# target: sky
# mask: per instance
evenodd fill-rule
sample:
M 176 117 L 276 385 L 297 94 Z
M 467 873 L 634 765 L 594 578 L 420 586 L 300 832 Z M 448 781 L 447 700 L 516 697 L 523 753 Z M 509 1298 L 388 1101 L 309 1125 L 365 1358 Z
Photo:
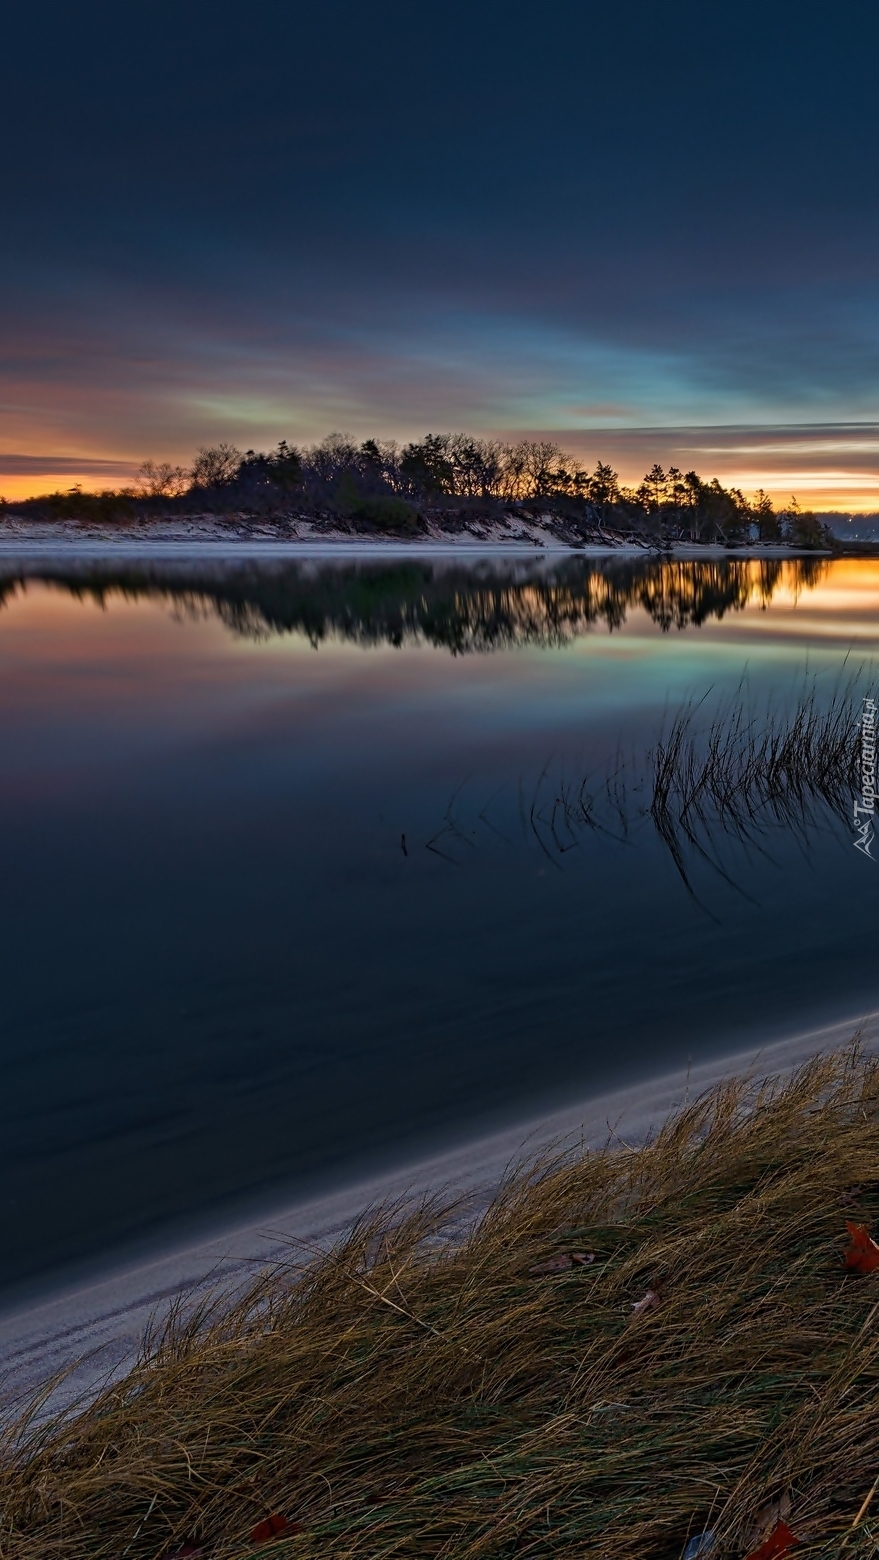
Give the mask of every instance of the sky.
M 819 7 L 801 0 L 542 0 L 357 0 L 173 0 L 7 0 L 0 175 L 0 492 L 9 497 L 70 485 L 121 486 L 145 457 L 188 463 L 198 445 L 227 439 L 243 448 L 316 441 L 331 430 L 404 439 L 453 428 L 507 437 L 550 435 L 585 460 L 608 459 L 631 481 L 656 459 L 825 508 L 879 510 L 879 10 L 864 0 Z

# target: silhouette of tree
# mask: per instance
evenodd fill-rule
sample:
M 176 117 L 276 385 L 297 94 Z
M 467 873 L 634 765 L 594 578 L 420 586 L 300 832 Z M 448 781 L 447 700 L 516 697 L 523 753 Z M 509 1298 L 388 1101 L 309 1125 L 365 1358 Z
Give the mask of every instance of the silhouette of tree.
M 234 481 L 237 476 L 243 458 L 241 453 L 233 444 L 221 443 L 215 446 L 200 447 L 194 460 L 190 473 L 192 486 L 198 488 L 211 488 L 224 486 Z
M 655 514 L 661 514 L 665 496 L 667 479 L 661 464 L 655 463 L 643 479 L 642 487 L 645 491 L 649 512 Z
M 779 543 L 782 539 L 782 531 L 779 519 L 774 510 L 771 498 L 760 488 L 757 493 L 751 507 L 751 511 L 758 528 L 758 535 L 761 542 L 766 543 Z
M 449 454 L 450 435 L 427 435 L 421 442 L 411 443 L 404 448 L 400 464 L 400 471 L 414 496 L 428 496 L 454 494 L 454 479 L 453 466 Z
M 174 498 L 185 492 L 189 482 L 189 474 L 183 467 L 165 462 L 158 463 L 148 459 L 142 462 L 138 470 L 136 481 L 139 491 L 148 498 Z

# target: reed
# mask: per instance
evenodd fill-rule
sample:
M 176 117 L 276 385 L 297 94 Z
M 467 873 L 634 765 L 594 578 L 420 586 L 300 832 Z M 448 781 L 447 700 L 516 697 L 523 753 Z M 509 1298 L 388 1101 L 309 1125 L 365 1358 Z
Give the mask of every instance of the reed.
M 686 847 L 717 865 L 709 850 L 711 840 L 724 835 L 746 845 L 764 844 L 780 828 L 793 833 L 806 845 L 811 833 L 832 819 L 848 821 L 856 791 L 859 758 L 858 729 L 860 706 L 858 677 L 833 690 L 827 703 L 820 700 L 814 679 L 790 710 L 770 709 L 761 716 L 739 697 L 721 710 L 703 731 L 699 729 L 699 707 L 691 705 L 675 717 L 667 736 L 661 737 L 652 750 L 652 793 L 647 811 L 683 878 L 689 883 L 685 862 Z
M 768 857 L 782 834 L 790 836 L 806 851 L 817 834 L 842 829 L 850 839 L 852 805 L 858 786 L 860 711 L 867 677 L 860 670 L 825 693 L 818 678 L 807 679 L 786 703 L 758 705 L 743 686 L 711 712 L 710 692 L 673 713 L 653 743 L 630 753 L 618 751 L 611 762 L 578 779 L 543 771 L 526 806 L 521 784 L 519 814 L 523 833 L 556 864 L 592 832 L 631 844 L 645 828 L 655 833 L 670 854 L 685 886 L 693 894 L 693 868 L 704 863 L 735 888 L 750 849 Z M 477 846 L 484 831 L 511 844 L 515 832 L 490 801 L 473 821 L 460 815 L 460 790 L 448 804 L 441 827 L 427 842 L 428 849 L 457 861 Z M 723 856 L 726 846 L 736 847 L 735 857 Z
M 847 1277 L 841 1257 L 846 1218 L 868 1223 L 879 1218 L 879 1066 L 854 1047 L 761 1087 L 737 1078 L 692 1101 L 641 1146 L 562 1151 L 509 1175 L 484 1215 L 454 1240 L 442 1236 L 462 1210 L 439 1201 L 373 1212 L 331 1253 L 264 1273 L 247 1293 L 174 1312 L 128 1376 L 72 1415 L 41 1419 L 39 1404 L 6 1428 L 0 1462 L 0 1553 L 9 1560 L 155 1560 L 189 1542 L 219 1560 L 253 1553 L 247 1537 L 259 1519 L 280 1512 L 292 1523 L 266 1553 L 310 1558 L 590 1556 L 621 1560 L 679 1556 L 689 1537 L 710 1527 L 717 1554 L 746 1555 L 786 1501 L 802 1553 L 873 1554 L 879 1541 L 869 1505 L 855 1524 L 879 1469 L 879 1274 Z

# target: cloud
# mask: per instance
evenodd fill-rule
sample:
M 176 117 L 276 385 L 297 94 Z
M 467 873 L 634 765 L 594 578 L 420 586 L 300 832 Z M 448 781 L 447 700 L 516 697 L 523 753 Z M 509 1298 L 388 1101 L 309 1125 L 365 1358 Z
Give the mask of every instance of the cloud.
M 93 480 L 100 480 L 108 484 L 113 481 L 128 480 L 134 476 L 136 468 L 132 462 L 96 458 L 78 459 L 74 457 L 43 455 L 38 456 L 9 452 L 0 452 L 0 477 L 8 476 L 21 477 L 29 480 L 74 475 L 87 476 Z

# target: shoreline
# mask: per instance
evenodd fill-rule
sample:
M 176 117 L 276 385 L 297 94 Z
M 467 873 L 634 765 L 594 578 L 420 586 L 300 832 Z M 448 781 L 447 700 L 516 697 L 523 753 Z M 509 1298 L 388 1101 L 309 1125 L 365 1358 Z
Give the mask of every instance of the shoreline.
M 546 557 L 685 559 L 789 559 L 805 557 L 833 558 L 838 552 L 832 544 L 810 549 L 785 540 L 774 543 L 679 540 L 662 546 L 658 538 L 600 531 L 584 536 L 547 516 L 474 521 L 448 529 L 435 517 L 418 533 L 406 537 L 390 532 L 357 533 L 348 528 L 302 518 L 283 521 L 241 515 L 221 521 L 211 514 L 113 523 L 66 519 L 34 521 L 12 514 L 0 519 L 0 558 L 31 554 L 36 558 L 109 556 L 161 558 L 229 557 L 264 558 L 317 558 Z M 865 545 L 863 557 L 877 556 L 876 549 Z
M 119 1376 L 133 1363 L 146 1328 L 178 1301 L 236 1289 L 266 1266 L 325 1249 L 352 1227 L 365 1210 L 384 1202 L 408 1201 L 435 1194 L 464 1199 L 457 1228 L 462 1232 L 480 1214 L 511 1167 L 534 1158 L 547 1148 L 600 1147 L 616 1137 L 621 1146 L 636 1145 L 685 1101 L 733 1075 L 751 1074 L 759 1078 L 785 1074 L 815 1055 L 841 1048 L 859 1033 L 867 1050 L 879 1049 L 879 1010 L 763 1045 L 751 1045 L 686 1070 L 651 1077 L 489 1135 L 310 1200 L 267 1210 L 261 1218 L 126 1267 L 108 1266 L 103 1276 L 0 1314 L 0 1396 L 7 1405 L 30 1395 L 55 1373 L 67 1372 L 51 1399 L 51 1409 L 68 1406 Z
M 784 546 L 725 547 L 716 545 L 682 544 L 669 548 L 633 545 L 570 545 L 559 541 L 529 542 L 474 540 L 404 542 L 377 540 L 362 542 L 339 540 L 310 541 L 249 538 L 159 539 L 127 537 L 117 538 L 0 539 L 0 558 L 45 561 L 49 559 L 103 559 L 118 557 L 160 561 L 228 558 L 257 559 L 343 558 L 361 561 L 376 558 L 441 558 L 450 557 L 540 559 L 547 557 L 686 561 L 823 559 L 832 560 L 841 555 L 825 549 L 800 549 Z M 845 553 L 845 557 L 875 558 L 875 552 L 866 550 L 863 554 Z
M 372 556 L 427 557 L 461 555 L 484 557 L 538 557 L 548 553 L 563 556 L 651 556 L 650 550 L 642 548 L 577 548 L 558 542 L 537 545 L 523 542 L 420 542 L 378 541 L 361 542 L 328 540 L 320 542 L 250 538 L 160 539 L 139 541 L 131 536 L 116 540 L 106 539 L 0 540 L 0 557 L 23 555 L 81 557 L 193 558 L 239 557 L 256 558 L 335 557 L 367 558 Z

